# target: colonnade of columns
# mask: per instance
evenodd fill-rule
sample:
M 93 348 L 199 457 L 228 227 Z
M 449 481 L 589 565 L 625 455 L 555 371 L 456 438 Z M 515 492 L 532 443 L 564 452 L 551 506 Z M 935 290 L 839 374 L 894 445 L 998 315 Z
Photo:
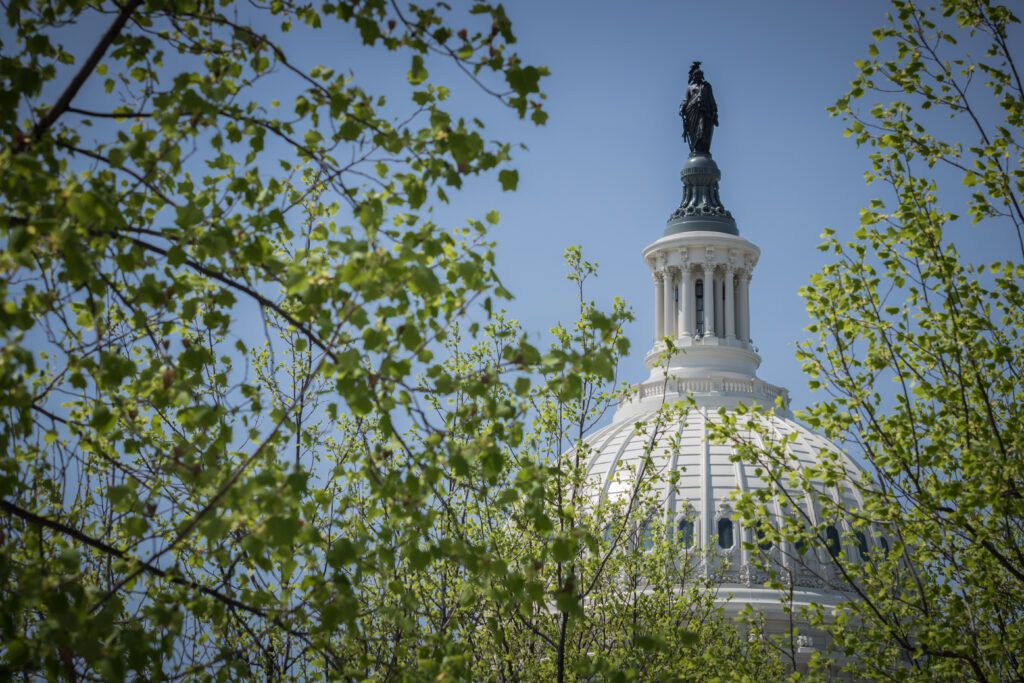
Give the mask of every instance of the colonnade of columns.
M 738 270 L 729 264 L 702 263 L 697 267 L 666 267 L 654 271 L 655 299 L 655 338 L 671 337 L 708 338 L 720 337 L 729 340 L 750 341 L 749 310 L 749 291 L 750 273 L 745 270 Z

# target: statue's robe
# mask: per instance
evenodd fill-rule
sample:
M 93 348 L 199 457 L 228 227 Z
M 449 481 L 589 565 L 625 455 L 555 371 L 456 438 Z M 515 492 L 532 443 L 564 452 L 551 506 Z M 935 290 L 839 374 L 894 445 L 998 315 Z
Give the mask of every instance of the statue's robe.
M 704 81 L 700 83 L 691 83 L 688 87 L 686 96 L 680 107 L 680 113 L 684 121 L 684 137 L 689 143 L 691 153 L 709 153 L 714 127 L 717 123 L 717 107 L 710 82 Z

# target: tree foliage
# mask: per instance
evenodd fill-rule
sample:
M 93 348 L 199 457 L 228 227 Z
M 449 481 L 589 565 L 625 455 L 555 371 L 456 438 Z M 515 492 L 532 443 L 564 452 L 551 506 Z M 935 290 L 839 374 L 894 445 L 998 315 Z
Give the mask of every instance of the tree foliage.
M 847 240 L 828 230 L 822 248 L 832 259 L 802 291 L 813 323 L 799 353 L 813 386 L 829 396 L 802 414 L 806 421 L 863 458 L 868 474 L 860 478 L 839 458 L 826 455 L 820 466 L 797 473 L 783 443 L 762 450 L 743 445 L 743 456 L 761 464 L 775 485 L 743 501 L 748 523 L 763 523 L 766 502 L 773 497 L 787 500 L 800 522 L 775 532 L 780 540 L 802 541 L 829 561 L 824 580 L 848 590 L 851 601 L 838 614 L 811 613 L 811 621 L 831 634 L 835 652 L 857 676 L 903 680 L 1018 680 L 1024 677 L 1024 620 L 1024 421 L 1020 397 L 1024 359 L 1024 254 L 1022 200 L 1024 196 L 1024 95 L 1014 49 L 1021 44 L 1019 20 L 1008 7 L 989 2 L 944 1 L 935 9 L 900 0 L 875 38 L 850 90 L 831 111 L 848 122 L 848 134 L 871 153 L 867 179 L 889 192 L 863 210 L 859 229 Z M 995 263 L 973 262 L 965 245 L 978 238 L 1004 245 L 1004 258 Z M 823 483 L 855 490 L 864 503 L 856 510 L 824 493 Z M 825 529 L 831 523 L 843 528 L 842 538 L 829 540 Z M 807 512 L 806 497 L 819 509 L 816 525 Z M 756 428 L 756 420 L 739 419 L 733 429 Z M 962 203 L 970 223 L 953 212 Z
M 643 680 L 688 681 L 770 680 L 782 674 L 781 664 L 771 648 L 725 617 L 717 601 L 718 570 L 712 571 L 702 551 L 684 544 L 663 517 L 662 489 L 675 483 L 655 466 L 655 448 L 663 448 L 665 431 L 686 413 L 666 404 L 651 421 L 632 424 L 646 445 L 637 467 L 622 466 L 615 479 L 622 495 L 602 497 L 590 472 L 597 453 L 594 430 L 621 393 L 615 382 L 617 365 L 628 349 L 621 325 L 632 316 L 618 300 L 607 314 L 585 298 L 585 283 L 598 272 L 575 247 L 568 250 L 569 278 L 577 288 L 579 318 L 572 327 L 557 325 L 548 358 L 574 358 L 572 374 L 548 367 L 540 371 L 544 380 L 523 396 L 533 419 L 521 445 L 514 450 L 512 471 L 524 492 L 492 530 L 491 560 L 514 568 L 510 581 L 479 601 L 478 630 L 470 642 L 475 654 L 499 680 Z M 501 356 L 492 352 L 477 355 L 478 362 Z M 515 326 L 507 327 L 497 338 L 510 336 Z M 493 502 L 481 510 L 495 510 Z
M 127 676 L 306 677 L 312 668 L 346 677 L 391 671 L 414 655 L 441 662 L 445 645 L 422 638 L 423 654 L 386 646 L 393 634 L 370 630 L 366 598 L 376 588 L 403 597 L 396 562 L 403 548 L 416 563 L 441 554 L 476 572 L 479 550 L 456 542 L 430 544 L 424 532 L 441 512 L 424 502 L 448 475 L 458 447 L 421 408 L 424 394 L 451 395 L 456 379 L 480 392 L 487 377 L 453 378 L 434 355 L 456 319 L 481 314 L 506 294 L 496 278 L 485 222 L 454 228 L 433 223 L 428 209 L 473 176 L 496 172 L 503 188 L 515 189 L 509 143 L 486 139 L 481 122 L 449 108 L 450 88 L 431 79 L 427 66 L 450 64 L 517 115 L 544 123 L 539 82 L 547 71 L 516 56 L 510 22 L 499 4 L 478 3 L 458 14 L 443 3 L 422 5 L 383 2 L 229 4 L 132 0 L 121 3 L 5 2 L 5 34 L 0 70 L 0 198 L 3 238 L 0 328 L 2 557 L 3 671 L 117 679 Z M 390 101 L 340 64 L 313 65 L 296 45 L 326 38 L 355 60 L 360 51 L 391 53 L 408 64 L 405 92 Z M 489 432 L 474 443 L 472 482 L 484 486 L 508 467 L 500 448 L 506 436 Z M 496 426 L 517 418 L 488 403 Z M 533 361 L 513 353 L 506 363 L 525 366 Z
M 580 319 L 543 353 L 497 311 L 503 297 L 488 233 L 497 212 L 458 228 L 435 223 L 430 212 L 473 176 L 494 174 L 504 190 L 516 189 L 510 142 L 488 140 L 481 120 L 459 114 L 451 86 L 433 80 L 430 71 L 453 72 L 520 118 L 545 123 L 540 82 L 547 71 L 516 56 L 511 25 L 501 5 L 478 2 L 467 8 L 362 0 L 310 4 L 135 0 L 119 3 L 10 0 L 0 61 L 0 260 L 0 597 L 0 674 L 3 678 L 409 679 L 729 678 L 736 658 L 751 678 L 775 669 L 775 660 L 720 617 L 707 586 L 667 540 L 656 553 L 638 554 L 636 517 L 645 496 L 643 476 L 610 541 L 583 491 L 583 436 L 614 398 L 616 364 L 629 347 L 620 330 L 629 313 L 620 302 L 604 313 L 583 297 L 583 282 L 596 271 L 572 249 L 569 270 L 580 294 Z M 404 90 L 334 63 L 311 65 L 306 45 L 340 45 L 343 57 L 406 61 Z

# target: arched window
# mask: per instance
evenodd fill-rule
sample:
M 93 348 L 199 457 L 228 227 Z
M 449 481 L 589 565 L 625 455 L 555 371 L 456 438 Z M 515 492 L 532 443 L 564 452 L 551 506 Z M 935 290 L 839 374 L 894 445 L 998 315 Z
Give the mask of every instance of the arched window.
M 610 543 L 613 538 L 612 526 L 609 524 L 603 528 L 602 535 L 603 541 L 606 543 Z
M 703 336 L 704 332 L 704 289 L 703 280 L 697 279 L 694 288 L 695 295 L 696 331 L 698 336 Z
M 861 531 L 857 531 L 855 535 L 856 536 L 858 549 L 861 560 L 864 561 L 869 560 L 870 552 L 867 540 L 865 534 Z
M 826 544 L 829 554 L 834 558 L 838 556 L 841 551 L 841 543 L 839 533 L 835 526 L 830 524 L 826 529 Z
M 773 545 L 771 540 L 767 538 L 767 534 L 763 528 L 759 526 L 756 530 L 757 545 L 759 549 L 766 552 L 770 550 Z
M 888 541 L 885 536 L 880 536 L 879 541 L 885 555 L 888 556 L 890 549 Z
M 649 517 L 642 524 L 640 528 L 639 543 L 642 550 L 646 552 L 652 550 L 654 546 L 654 535 L 652 521 Z
M 678 531 L 678 540 L 682 548 L 687 549 L 693 547 L 694 543 L 695 533 L 694 523 L 691 519 L 685 518 L 681 518 L 678 523 L 677 527 Z
M 721 548 L 726 549 L 732 548 L 734 544 L 734 526 L 732 520 L 726 516 L 718 520 L 717 529 L 718 527 L 718 543 Z
M 807 548 L 807 544 L 805 539 L 801 537 L 794 543 L 794 547 L 798 554 L 802 555 L 806 552 Z

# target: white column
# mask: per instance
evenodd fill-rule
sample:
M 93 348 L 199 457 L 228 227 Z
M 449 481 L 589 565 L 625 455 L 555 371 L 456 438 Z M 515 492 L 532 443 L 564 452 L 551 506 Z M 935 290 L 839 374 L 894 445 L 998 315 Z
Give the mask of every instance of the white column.
M 693 326 L 693 288 L 692 271 L 686 263 L 681 269 L 679 281 L 679 306 L 678 313 L 679 317 L 680 337 L 690 338 L 694 335 Z
M 696 336 L 696 305 L 695 282 L 695 274 L 692 268 L 688 268 L 687 274 L 689 283 L 688 314 L 687 323 L 691 336 Z
M 715 303 L 716 303 L 714 320 L 716 324 L 714 328 L 716 336 L 720 337 L 724 337 L 724 311 L 723 280 L 716 269 L 712 274 L 713 275 L 715 291 Z
M 739 316 L 739 320 L 741 331 L 741 338 L 746 342 L 750 343 L 750 315 L 749 292 L 749 284 L 751 275 L 748 271 L 744 271 L 739 274 L 739 288 L 741 304 L 741 311 Z
M 735 340 L 735 294 L 733 281 L 734 275 L 734 271 L 732 265 L 727 265 L 725 269 L 725 335 L 728 340 Z
M 660 270 L 653 272 L 653 277 L 656 297 L 655 310 L 655 342 L 659 341 L 663 336 L 664 324 L 663 315 L 664 311 L 663 296 L 664 291 L 662 285 L 663 274 Z
M 715 306 L 715 289 L 713 285 L 713 274 L 714 264 L 708 263 L 703 263 L 703 271 L 704 315 L 704 319 L 705 337 L 715 338 L 714 318 Z
M 673 277 L 670 270 L 665 268 L 663 278 L 663 293 L 664 319 L 663 335 L 675 338 L 676 334 L 675 316 L 674 287 Z

